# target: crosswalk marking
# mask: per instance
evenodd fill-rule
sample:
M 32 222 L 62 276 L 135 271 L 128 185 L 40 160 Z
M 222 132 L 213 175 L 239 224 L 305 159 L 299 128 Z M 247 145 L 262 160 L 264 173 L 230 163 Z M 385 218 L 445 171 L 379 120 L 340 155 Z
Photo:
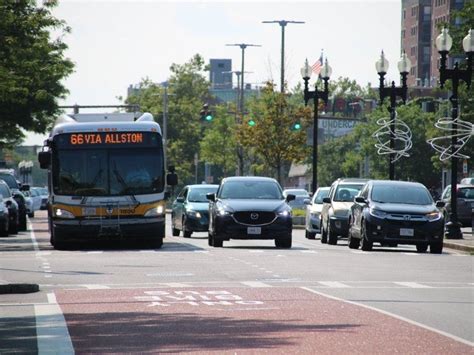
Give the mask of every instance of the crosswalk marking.
M 108 286 L 97 284 L 84 284 L 83 286 L 87 288 L 87 289 L 94 290 L 106 289 L 110 289 L 110 287 Z
M 332 288 L 348 288 L 351 287 L 347 285 L 337 281 L 319 281 L 319 283 L 325 286 Z
M 269 287 L 273 287 L 270 285 L 262 282 L 256 281 L 245 281 L 241 283 L 247 286 L 256 288 Z

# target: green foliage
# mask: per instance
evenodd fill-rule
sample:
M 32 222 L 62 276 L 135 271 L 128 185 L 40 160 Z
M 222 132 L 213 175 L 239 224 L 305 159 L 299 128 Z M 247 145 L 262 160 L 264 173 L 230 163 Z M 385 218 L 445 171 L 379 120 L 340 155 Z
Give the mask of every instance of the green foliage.
M 0 6 L 0 147 L 17 145 L 24 137 L 21 129 L 44 134 L 52 123 L 53 117 L 59 113 L 57 99 L 64 97 L 68 90 L 60 82 L 73 71 L 73 63 L 63 56 L 67 47 L 59 36 L 55 41 L 50 38 L 50 30 L 64 34 L 70 31 L 64 22 L 55 18 L 51 14 L 51 9 L 58 4 L 54 1 L 45 1 L 42 7 L 36 7 L 36 1 L 28 0 L 21 1 L 1 1 Z
M 448 27 L 451 35 L 453 39 L 453 46 L 451 52 L 458 55 L 464 55 L 464 51 L 462 46 L 462 42 L 463 38 L 467 35 L 469 30 L 474 28 L 474 1 L 470 0 L 465 0 L 463 8 L 457 11 L 453 11 L 451 18 L 453 19 L 457 19 L 458 24 L 449 24 Z M 439 29 L 444 25 L 443 23 Z
M 238 128 L 237 141 L 248 151 L 252 151 L 259 159 L 265 165 L 273 170 L 272 174 L 282 183 L 281 174 L 281 170 L 285 163 L 293 161 L 300 162 L 305 158 L 308 149 L 306 145 L 306 131 L 303 129 L 291 132 L 290 128 L 295 121 L 301 122 L 304 127 L 309 127 L 310 111 L 301 107 L 291 106 L 286 95 L 274 91 L 273 83 L 267 83 L 260 97 L 252 99 L 248 104 L 251 117 L 257 123 L 253 126 L 249 126 L 247 118 Z
M 204 136 L 200 143 L 201 160 L 211 163 L 221 168 L 224 176 L 232 175 L 235 170 L 237 162 L 235 132 L 235 117 L 227 113 L 227 108 L 224 106 L 216 106 L 216 118 L 205 129 Z

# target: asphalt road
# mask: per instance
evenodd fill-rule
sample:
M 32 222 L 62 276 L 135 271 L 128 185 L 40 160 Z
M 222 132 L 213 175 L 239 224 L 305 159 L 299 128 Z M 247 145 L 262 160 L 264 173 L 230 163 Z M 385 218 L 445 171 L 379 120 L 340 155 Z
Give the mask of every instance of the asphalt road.
M 414 247 L 376 248 L 371 252 L 349 250 L 345 241 L 336 246 L 321 244 L 319 240 L 305 240 L 303 230 L 294 230 L 293 249 L 275 249 L 273 241 L 232 241 L 224 243 L 224 248 L 209 248 L 206 234 L 199 233 L 190 238 L 172 237 L 169 229 L 162 249 L 146 249 L 127 243 L 103 243 L 91 246 L 79 246 L 77 250 L 57 251 L 50 246 L 45 213 L 40 211 L 31 222 L 29 231 L 0 239 L 0 283 L 26 283 L 39 284 L 40 292 L 28 294 L 0 294 L 0 354 L 12 352 L 44 353 L 53 351 L 63 353 L 121 352 L 272 353 L 472 353 L 474 342 L 474 280 L 472 255 L 445 248 L 442 255 L 418 254 Z

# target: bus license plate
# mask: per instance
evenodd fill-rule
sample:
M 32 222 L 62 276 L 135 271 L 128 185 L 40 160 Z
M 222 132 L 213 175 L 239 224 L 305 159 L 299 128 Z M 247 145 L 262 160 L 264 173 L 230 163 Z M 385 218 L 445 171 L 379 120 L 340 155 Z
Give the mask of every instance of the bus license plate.
M 400 236 L 407 236 L 411 237 L 414 236 L 414 229 L 408 228 L 401 228 L 400 231 Z
M 97 214 L 96 209 L 95 207 L 86 207 L 84 208 L 83 209 L 83 215 L 86 216 L 90 216 L 95 215 Z
M 247 233 L 252 235 L 257 235 L 261 234 L 261 227 L 248 227 L 247 229 Z

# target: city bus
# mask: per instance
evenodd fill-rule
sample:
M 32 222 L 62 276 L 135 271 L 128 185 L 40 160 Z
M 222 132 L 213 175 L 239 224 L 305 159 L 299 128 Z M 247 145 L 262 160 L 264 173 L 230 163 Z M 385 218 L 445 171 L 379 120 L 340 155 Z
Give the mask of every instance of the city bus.
M 130 239 L 144 242 L 155 248 L 161 248 L 165 235 L 165 201 L 167 197 L 166 185 L 173 186 L 177 184 L 177 177 L 173 169 L 165 176 L 163 140 L 160 126 L 149 112 L 137 117 L 132 113 L 106 114 L 84 114 L 62 115 L 56 122 L 38 157 L 41 168 L 48 169 L 49 200 L 48 215 L 51 244 L 57 249 L 63 249 L 72 242 L 111 239 L 115 240 Z

